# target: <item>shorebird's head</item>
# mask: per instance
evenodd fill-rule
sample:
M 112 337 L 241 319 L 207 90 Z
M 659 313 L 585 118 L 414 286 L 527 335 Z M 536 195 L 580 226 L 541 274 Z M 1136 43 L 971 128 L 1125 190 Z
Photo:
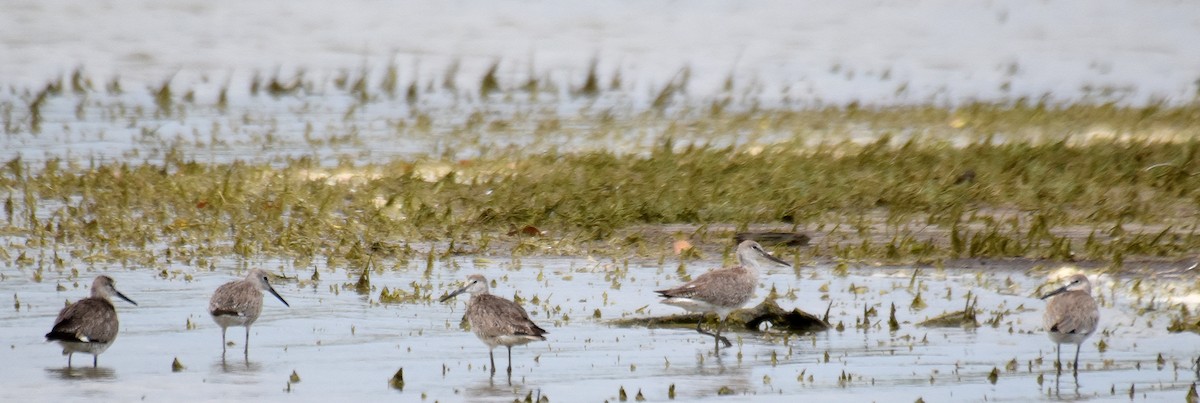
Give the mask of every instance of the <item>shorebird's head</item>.
M 1090 295 L 1091 293 L 1091 287 L 1090 282 L 1086 276 L 1082 274 L 1075 274 L 1067 277 L 1067 284 L 1048 293 L 1041 297 L 1041 299 L 1046 299 L 1058 294 L 1066 292 L 1078 291 L 1082 291 Z
M 746 266 L 751 266 L 757 268 L 763 267 L 766 262 L 772 262 L 783 266 L 792 267 L 789 263 L 771 255 L 762 248 L 760 244 L 752 240 L 746 240 L 739 244 L 737 250 L 737 254 L 740 264 Z
M 441 298 L 439 302 L 444 302 L 462 293 L 468 293 L 473 295 L 486 294 L 489 292 L 488 283 L 485 277 L 479 274 L 474 274 L 469 276 L 462 287 L 447 295 Z
M 91 296 L 109 299 L 114 296 L 124 300 L 136 306 L 138 304 L 120 292 L 115 287 L 115 280 L 108 276 L 104 275 L 99 275 L 93 282 L 91 290 Z
M 290 304 L 281 297 L 273 288 L 269 281 L 270 274 L 261 269 L 251 269 L 247 276 L 246 280 L 257 286 L 260 290 L 269 292 L 287 306 L 290 307 Z

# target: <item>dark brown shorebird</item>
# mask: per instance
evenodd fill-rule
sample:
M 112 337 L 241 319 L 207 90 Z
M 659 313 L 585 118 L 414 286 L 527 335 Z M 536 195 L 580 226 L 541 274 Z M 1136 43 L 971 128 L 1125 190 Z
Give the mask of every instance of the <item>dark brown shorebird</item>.
M 526 311 L 519 305 L 512 301 L 489 294 L 489 287 L 487 281 L 482 275 L 475 274 L 468 277 L 464 286 L 440 299 L 441 302 L 445 302 L 464 292 L 471 294 L 465 316 L 474 334 L 489 347 L 489 356 L 491 367 L 491 374 L 495 374 L 494 347 L 505 346 L 508 351 L 508 362 L 507 373 L 511 376 L 512 370 L 511 350 L 513 346 L 524 345 L 534 341 L 544 341 L 547 331 L 541 328 L 532 321 Z
M 1091 286 L 1087 277 L 1082 274 L 1076 274 L 1069 277 L 1067 284 L 1041 297 L 1044 300 L 1048 299 L 1043 318 L 1044 326 L 1050 339 L 1056 343 L 1057 355 L 1056 363 L 1057 373 L 1061 374 L 1062 370 L 1061 351 L 1061 345 L 1065 343 L 1077 345 L 1073 371 L 1078 376 L 1080 346 L 1085 340 L 1096 331 L 1100 316 L 1097 304 L 1091 294 Z
M 104 352 L 112 343 L 118 335 L 119 323 L 115 308 L 110 299 L 113 295 L 136 306 L 137 304 L 117 290 L 113 279 L 104 274 L 95 278 L 91 287 L 91 296 L 73 303 L 61 310 L 51 331 L 44 336 L 49 341 L 56 341 L 63 346 L 63 354 L 68 356 L 68 368 L 70 368 L 72 355 L 76 352 L 93 354 L 93 367 L 98 366 L 98 355 Z
M 670 289 L 655 291 L 663 298 L 662 303 L 679 307 L 691 312 L 700 312 L 701 316 L 696 328 L 697 332 L 714 337 L 717 353 L 722 343 L 726 347 L 732 346 L 728 339 L 720 335 L 729 314 L 747 303 L 753 296 L 758 283 L 759 271 L 767 261 L 790 267 L 788 263 L 767 253 L 757 242 L 751 240 L 741 241 L 737 248 L 737 254 L 740 265 L 712 270 L 684 284 Z M 705 331 L 702 327 L 705 315 L 710 312 L 715 313 L 720 317 L 720 323 L 715 333 Z
M 244 355 L 248 356 L 248 348 L 251 325 L 258 319 L 263 307 L 263 290 L 267 291 L 289 307 L 290 306 L 273 288 L 269 282 L 269 274 L 260 269 L 252 269 L 244 279 L 224 284 L 217 288 L 211 298 L 209 306 L 209 312 L 213 319 L 222 328 L 222 336 L 223 356 L 226 350 L 226 329 L 231 326 L 242 326 L 246 329 Z

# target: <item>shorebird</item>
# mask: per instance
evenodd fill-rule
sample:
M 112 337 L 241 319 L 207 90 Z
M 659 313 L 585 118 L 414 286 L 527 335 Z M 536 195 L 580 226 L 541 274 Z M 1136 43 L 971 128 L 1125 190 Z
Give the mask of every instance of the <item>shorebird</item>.
M 664 298 L 662 303 L 679 307 L 691 312 L 698 312 L 702 314 L 696 329 L 701 334 L 713 336 L 718 353 L 721 343 L 726 347 L 732 346 L 728 339 L 720 335 L 721 329 L 730 313 L 747 303 L 753 295 L 758 282 L 758 271 L 767 261 L 790 267 L 788 263 L 767 253 L 757 242 L 751 240 L 741 241 L 737 248 L 737 254 L 740 264 L 736 266 L 716 269 L 703 274 L 691 281 L 679 286 L 669 289 L 654 291 Z M 705 315 L 710 312 L 716 313 L 721 321 L 715 333 L 704 331 L 702 327 Z
M 244 326 L 246 331 L 244 354 L 248 356 L 248 344 L 250 333 L 249 328 L 257 319 L 262 311 L 263 301 L 263 290 L 268 291 L 288 307 L 291 306 L 273 289 L 268 280 L 269 275 L 261 269 L 252 269 L 247 275 L 245 279 L 226 283 L 217 288 L 211 298 L 209 306 L 209 313 L 222 330 L 222 336 L 223 356 L 226 350 L 226 329 L 231 326 Z
M 471 294 L 465 316 L 476 336 L 489 347 L 489 357 L 491 365 L 491 375 L 495 374 L 494 348 L 503 345 L 508 349 L 508 362 L 507 373 L 511 376 L 512 371 L 511 360 L 511 350 L 513 346 L 524 345 L 534 341 L 544 341 L 548 332 L 534 323 L 524 309 L 515 302 L 489 294 L 488 281 L 481 275 L 475 274 L 468 277 L 464 286 L 440 299 L 441 302 L 445 302 L 464 292 Z
M 115 308 L 110 300 L 111 296 L 116 296 L 136 306 L 136 303 L 115 289 L 114 280 L 106 275 L 100 275 L 94 279 L 91 288 L 91 296 L 73 303 L 61 310 L 51 331 L 44 336 L 49 341 L 58 341 L 63 347 L 63 354 L 68 356 L 68 368 L 70 368 L 72 355 L 76 352 L 93 354 L 93 367 L 98 366 L 98 355 L 104 352 L 112 343 L 118 335 L 119 323 Z
M 1068 277 L 1068 284 L 1046 294 L 1041 299 L 1051 298 L 1047 303 L 1043 318 L 1043 322 L 1048 334 L 1049 338 L 1057 344 L 1057 356 L 1056 365 L 1059 375 L 1062 369 L 1061 358 L 1061 344 L 1066 343 L 1077 345 L 1074 364 L 1074 375 L 1078 374 L 1080 347 L 1083 341 L 1096 331 L 1099 318 L 1099 312 L 1097 304 L 1091 294 L 1091 286 L 1087 277 L 1082 274 L 1076 274 Z

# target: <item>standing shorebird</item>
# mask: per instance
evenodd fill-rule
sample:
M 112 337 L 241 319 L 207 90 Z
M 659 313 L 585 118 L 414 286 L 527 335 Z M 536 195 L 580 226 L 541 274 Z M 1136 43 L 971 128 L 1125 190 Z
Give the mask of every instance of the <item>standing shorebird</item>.
M 1080 347 L 1083 341 L 1096 331 L 1099 320 L 1099 312 L 1097 304 L 1091 294 L 1091 286 L 1087 277 L 1082 274 L 1076 274 L 1068 277 L 1068 284 L 1053 291 L 1040 298 L 1044 300 L 1053 297 L 1047 303 L 1043 318 L 1043 322 L 1050 339 L 1056 343 L 1057 353 L 1056 367 L 1060 375 L 1062 371 L 1061 356 L 1061 344 L 1066 343 L 1077 345 L 1074 364 L 1074 375 L 1078 374 Z
M 476 336 L 489 347 L 489 357 L 491 365 L 491 374 L 495 374 L 494 348 L 501 345 L 508 348 L 508 362 L 507 373 L 511 376 L 512 371 L 511 360 L 511 347 L 527 344 L 534 341 L 544 341 L 548 332 L 534 323 L 524 309 L 516 303 L 490 294 L 487 280 L 481 275 L 475 274 L 468 277 L 464 286 L 440 299 L 442 303 L 464 292 L 471 294 L 465 316 Z
M 247 275 L 245 279 L 224 284 L 217 288 L 210 300 L 209 311 L 214 320 L 222 328 L 222 336 L 223 356 L 226 349 L 226 329 L 231 326 L 243 326 L 246 330 L 244 355 L 248 356 L 248 345 L 250 333 L 249 328 L 257 319 L 262 311 L 263 301 L 263 290 L 268 291 L 288 307 L 291 306 L 273 289 L 268 280 L 269 275 L 261 269 L 252 269 Z
M 758 282 L 758 271 L 766 261 L 790 267 L 788 263 L 767 253 L 756 241 L 747 240 L 740 243 L 736 249 L 740 265 L 736 266 L 711 270 L 689 282 L 674 288 L 655 291 L 665 298 L 662 303 L 679 307 L 691 312 L 701 312 L 701 317 L 696 329 L 701 334 L 713 336 L 718 353 L 721 343 L 728 347 L 732 346 L 728 339 L 720 335 L 721 329 L 730 313 L 747 303 L 753 295 Z M 715 333 L 703 331 L 704 316 L 709 312 L 715 312 L 722 320 Z
M 136 306 L 136 303 L 115 289 L 115 281 L 106 275 L 99 275 L 93 282 L 91 288 L 91 296 L 73 303 L 61 310 L 51 331 L 44 336 L 49 341 L 58 341 L 63 347 L 63 354 L 68 356 L 68 368 L 70 368 L 72 355 L 76 352 L 93 354 L 93 367 L 98 366 L 98 355 L 104 352 L 112 343 L 118 335 L 119 323 L 115 308 L 110 300 L 111 296 L 116 296 Z

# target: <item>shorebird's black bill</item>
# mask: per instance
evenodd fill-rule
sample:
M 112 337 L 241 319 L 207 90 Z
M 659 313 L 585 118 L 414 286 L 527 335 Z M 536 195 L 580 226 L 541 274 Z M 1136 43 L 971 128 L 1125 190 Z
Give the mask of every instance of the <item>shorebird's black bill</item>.
M 785 266 L 789 267 L 793 266 L 788 262 L 787 262 L 764 251 L 763 256 L 772 261 Z
M 439 302 L 445 302 L 449 300 L 466 291 L 467 287 L 463 287 L 439 299 Z
M 138 305 L 138 304 L 120 292 L 114 289 L 113 290 L 114 295 L 136 306 Z
M 1068 287 L 1067 286 L 1063 286 L 1042 296 L 1040 299 L 1044 300 L 1051 297 L 1064 292 L 1066 291 Z
M 287 306 L 290 307 L 290 304 L 279 294 L 273 288 L 273 287 L 268 284 L 267 288 L 268 292 L 272 294 L 274 296 Z

